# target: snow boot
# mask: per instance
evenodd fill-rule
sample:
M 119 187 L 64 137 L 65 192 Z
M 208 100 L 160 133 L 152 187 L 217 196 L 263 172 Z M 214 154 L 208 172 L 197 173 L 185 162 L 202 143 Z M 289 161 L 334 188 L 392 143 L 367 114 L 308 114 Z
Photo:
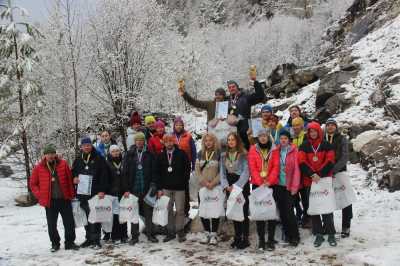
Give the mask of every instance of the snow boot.
M 260 238 L 259 240 L 258 249 L 258 250 L 263 251 L 265 251 L 265 247 L 266 249 L 265 244 L 265 239 Z
M 240 243 L 242 242 L 241 238 L 237 237 L 235 237 L 233 242 L 231 244 L 231 248 L 239 248 Z
M 60 248 L 60 244 L 52 244 L 50 251 L 53 253 L 58 251 Z
M 86 248 L 92 245 L 92 242 L 86 239 L 80 246 L 80 248 Z
M 320 247 L 325 240 L 322 234 L 317 234 L 314 242 L 314 247 Z
M 65 246 L 65 250 L 79 250 L 79 246 L 74 243 L 74 242 L 70 243 L 66 243 Z
M 237 247 L 239 249 L 245 249 L 250 246 L 250 244 L 249 240 L 247 236 L 245 236 L 244 238 L 243 236 L 242 242 L 241 240 Z
M 266 244 L 266 250 L 269 251 L 274 251 L 275 249 L 275 244 L 274 240 L 269 240 Z
M 336 237 L 335 239 L 335 234 L 330 234 L 328 237 L 328 241 L 329 245 L 333 247 L 337 246 Z
M 343 228 L 341 234 L 341 238 L 348 238 L 350 235 L 350 228 Z

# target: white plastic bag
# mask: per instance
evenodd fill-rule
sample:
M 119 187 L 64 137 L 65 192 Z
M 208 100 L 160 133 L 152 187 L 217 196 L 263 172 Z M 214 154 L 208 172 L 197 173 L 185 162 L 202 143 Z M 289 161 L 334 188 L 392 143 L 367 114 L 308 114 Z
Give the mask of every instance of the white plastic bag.
M 112 197 L 111 197 L 107 195 L 102 199 L 100 199 L 97 195 L 93 197 L 88 201 L 90 210 L 88 220 L 91 223 L 111 223 L 112 225 L 113 216 L 112 203 L 113 205 Z
M 335 211 L 336 209 L 335 197 L 333 189 L 332 181 L 332 177 L 324 177 L 319 180 L 318 183 L 312 182 L 309 199 L 309 204 L 308 215 L 318 215 L 331 213 Z
M 334 176 L 333 183 L 334 190 L 336 203 L 336 210 L 340 210 L 352 204 L 357 201 L 356 193 L 355 192 L 351 184 L 350 179 L 346 172 L 340 172 Z
M 277 210 L 275 201 L 273 197 L 273 191 L 270 187 L 262 186 L 252 191 L 251 195 L 249 197 L 249 208 L 250 214 L 249 219 L 255 221 L 259 221 L 278 220 Z
M 119 221 L 121 224 L 126 223 L 132 223 L 136 224 L 139 223 L 139 212 L 138 199 L 135 195 L 130 194 L 128 198 L 122 197 L 122 198 L 119 205 L 120 214 L 119 212 Z
M 76 228 L 83 227 L 87 225 L 88 224 L 86 212 L 81 208 L 80 203 L 80 201 L 76 199 L 73 199 L 71 205 L 72 203 L 72 208 L 75 225 Z
M 244 212 L 243 207 L 245 203 L 245 199 L 242 193 L 242 189 L 239 187 L 233 184 L 233 188 L 231 192 L 227 201 L 227 206 L 226 215 L 229 220 L 238 221 L 240 221 L 239 222 L 244 220 Z
M 199 210 L 199 215 L 200 217 L 208 219 L 213 218 L 218 218 L 224 215 L 224 206 L 225 196 L 220 186 L 217 186 L 210 190 L 204 187 L 200 189 L 199 194 L 200 201 Z
M 166 226 L 168 223 L 168 205 L 170 198 L 164 195 L 157 200 L 153 210 L 153 215 L 152 220 L 154 224 L 162 226 Z

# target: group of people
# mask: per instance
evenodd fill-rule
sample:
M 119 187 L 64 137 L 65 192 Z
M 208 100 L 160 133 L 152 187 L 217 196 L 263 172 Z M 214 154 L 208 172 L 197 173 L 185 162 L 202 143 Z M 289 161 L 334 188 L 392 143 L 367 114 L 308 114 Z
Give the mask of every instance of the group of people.
M 88 200 L 97 195 L 101 200 L 106 194 L 122 198 L 134 194 L 139 200 L 139 211 L 145 222 L 144 233 L 149 241 L 155 243 L 159 241 L 152 219 L 153 208 L 143 200 L 148 193 L 158 196 L 169 196 L 167 233 L 163 241 L 167 242 L 177 238 L 180 243 L 186 240 L 184 227 L 189 208 L 189 179 L 193 176 L 201 188 L 213 189 L 219 185 L 228 197 L 235 186 L 241 188 L 245 200 L 243 221 L 234 221 L 234 237 L 231 248 L 244 249 L 250 246 L 249 235 L 249 196 L 254 189 L 263 186 L 272 188 L 285 241 L 294 247 L 300 243 L 299 227 L 310 228 L 315 236 L 314 247 L 320 247 L 325 240 L 324 235 L 328 235 L 329 246 L 336 246 L 335 230 L 333 213 L 309 216 L 307 212 L 310 187 L 312 183 L 346 170 L 348 155 L 347 138 L 340 133 L 336 121 L 330 118 L 326 123 L 324 132 L 319 122 L 309 120 L 303 115 L 299 106 L 291 106 L 290 117 L 286 124 L 282 125 L 270 105 L 266 104 L 261 109 L 262 128 L 254 136 L 248 122 L 252 106 L 263 102 L 265 97 L 263 88 L 257 80 L 253 80 L 254 93 L 244 93 L 235 81 L 228 81 L 229 97 L 222 88 L 216 90 L 214 101 L 200 101 L 192 98 L 181 85 L 178 92 L 189 104 L 207 111 L 208 122 L 215 120 L 216 102 L 229 101 L 229 122 L 236 130 L 227 133 L 223 141 L 209 131 L 202 135 L 200 151 L 196 151 L 195 141 L 185 127 L 184 121 L 179 116 L 173 121 L 172 132 L 167 132 L 163 121 L 152 116 L 145 116 L 143 125 L 140 115 L 136 112 L 132 113 L 127 135 L 128 152 L 123 152 L 107 130 L 101 132 L 99 141 L 93 143 L 89 137 L 83 137 L 80 142 L 81 152 L 74 161 L 70 170 L 67 162 L 58 156 L 53 145 L 45 145 L 43 159 L 34 167 L 30 181 L 30 187 L 40 204 L 45 207 L 49 234 L 53 252 L 60 249 L 60 237 L 57 231 L 57 217 L 61 214 L 65 229 L 65 249 L 79 249 L 75 242 L 75 229 L 71 201 L 76 197 L 87 216 L 90 211 Z M 275 250 L 275 231 L 278 220 L 256 221 L 259 250 Z M 201 244 L 217 245 L 220 218 L 201 219 L 205 232 Z M 89 223 L 85 226 L 86 239 L 79 247 L 101 248 L 101 223 Z M 116 213 L 111 234 L 105 234 L 104 238 L 128 243 L 127 224 L 120 224 Z M 76 189 L 80 175 L 91 175 L 92 183 L 90 196 L 77 194 Z M 352 205 L 343 209 L 341 237 L 350 236 L 350 224 L 352 216 Z M 135 245 L 139 239 L 139 224 L 131 224 L 131 235 L 130 244 Z

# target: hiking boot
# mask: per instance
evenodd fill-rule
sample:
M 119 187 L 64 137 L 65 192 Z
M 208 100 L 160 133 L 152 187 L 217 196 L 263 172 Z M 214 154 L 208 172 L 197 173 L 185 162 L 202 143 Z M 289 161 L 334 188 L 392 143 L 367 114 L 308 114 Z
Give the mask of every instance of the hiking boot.
M 336 237 L 335 239 L 335 234 L 330 234 L 328 237 L 328 242 L 331 247 L 333 247 L 337 246 Z
M 341 238 L 348 238 L 350 235 L 350 228 L 343 228 L 341 234 Z
M 210 245 L 214 245 L 214 246 L 218 244 L 217 236 L 218 235 L 214 232 L 210 234 L 210 238 L 209 243 Z
M 239 248 L 239 246 L 242 240 L 240 239 L 242 238 L 239 238 L 235 237 L 233 242 L 232 242 L 230 246 L 232 247 L 230 248 Z
M 65 250 L 79 250 L 79 246 L 72 242 L 72 243 L 65 244 Z
M 265 240 L 264 239 L 260 239 L 259 242 L 258 246 L 258 250 L 263 251 L 265 251 L 265 247 L 266 249 L 265 244 Z
M 50 251 L 53 253 L 58 251 L 60 248 L 60 244 L 52 244 Z
M 250 241 L 249 243 L 248 237 L 244 237 L 240 243 L 239 242 L 238 249 L 245 249 L 250 246 Z
M 149 242 L 154 243 L 158 243 L 159 241 L 154 235 L 150 234 L 146 236 L 148 237 L 147 238 Z
M 92 245 L 91 241 L 87 240 L 85 240 L 80 246 L 80 248 L 86 248 Z
M 275 249 L 275 244 L 273 240 L 272 241 L 268 241 L 266 244 L 266 250 L 269 251 L 274 251 Z
M 205 232 L 203 237 L 200 241 L 201 244 L 209 244 L 211 236 L 209 232 Z
M 129 242 L 130 245 L 132 246 L 136 245 L 139 241 L 138 237 L 133 237 Z
M 176 235 L 175 234 L 171 235 L 173 234 L 168 234 L 163 240 L 164 243 L 168 242 L 176 238 Z
M 314 247 L 320 247 L 325 240 L 322 234 L 318 234 L 317 233 L 316 238 L 314 242 Z

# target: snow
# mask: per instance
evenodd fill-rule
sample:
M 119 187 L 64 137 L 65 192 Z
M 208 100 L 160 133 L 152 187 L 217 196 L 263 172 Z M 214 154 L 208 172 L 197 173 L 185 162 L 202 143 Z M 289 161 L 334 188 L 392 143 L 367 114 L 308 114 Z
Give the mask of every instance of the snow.
M 292 248 L 279 244 L 274 252 L 260 253 L 256 251 L 256 236 L 252 235 L 251 239 L 252 247 L 244 251 L 232 251 L 229 247 L 229 242 L 220 242 L 216 248 L 199 244 L 201 233 L 187 235 L 189 240 L 182 244 L 175 241 L 168 243 L 149 244 L 142 235 L 139 244 L 133 247 L 128 245 L 112 245 L 104 244 L 102 250 L 82 249 L 76 252 L 61 249 L 56 255 L 49 252 L 50 244 L 48 238 L 44 208 L 37 206 L 23 208 L 14 206 L 13 198 L 18 194 L 25 191 L 24 181 L 17 181 L 11 178 L 0 178 L 0 211 L 2 234 L 0 241 L 0 265 L 72 265 L 96 264 L 101 265 L 233 265 L 386 265 L 395 266 L 399 260 L 400 236 L 400 192 L 392 193 L 378 189 L 376 185 L 367 185 L 366 179 L 367 173 L 358 165 L 349 165 L 349 173 L 358 195 L 358 201 L 354 205 L 354 216 L 352 227 L 351 237 L 347 239 L 338 239 L 338 247 L 330 248 L 325 241 L 322 248 L 316 249 L 312 246 L 313 239 L 308 230 L 301 230 L 301 244 L 296 248 Z M 77 231 L 77 243 L 81 243 L 84 239 L 84 230 L 80 227 Z M 335 222 L 337 231 L 340 232 L 341 214 L 337 211 Z M 59 223 L 60 234 L 63 239 L 63 229 L 60 218 Z M 280 230 L 277 228 L 276 239 L 280 240 Z
M 359 152 L 360 152 L 363 146 L 371 141 L 371 140 L 376 139 L 381 135 L 382 135 L 383 132 L 378 130 L 368 130 L 370 131 L 366 131 L 357 136 L 358 137 L 352 140 L 353 146 L 354 151 Z

